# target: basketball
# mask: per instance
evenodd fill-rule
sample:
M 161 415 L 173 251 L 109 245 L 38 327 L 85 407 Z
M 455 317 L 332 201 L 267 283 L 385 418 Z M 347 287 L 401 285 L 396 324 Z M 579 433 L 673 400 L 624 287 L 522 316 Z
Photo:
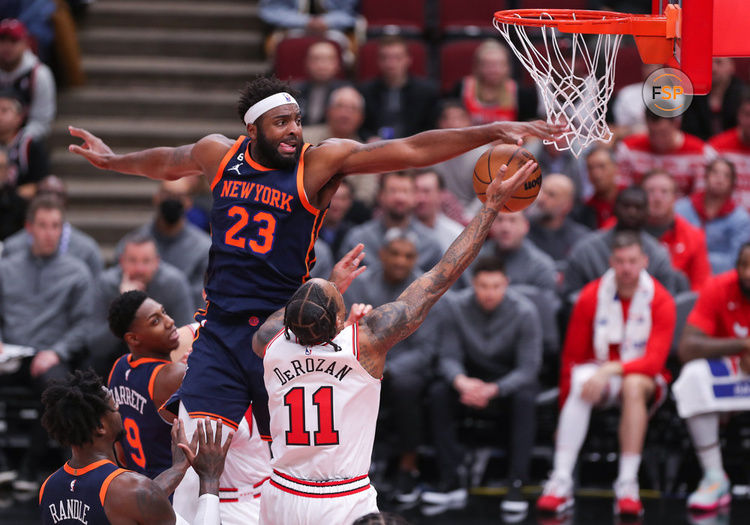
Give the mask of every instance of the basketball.
M 478 159 L 473 172 L 473 186 L 479 200 L 485 203 L 486 197 L 486 188 L 492 181 L 502 165 L 506 164 L 508 168 L 504 176 L 505 180 L 510 177 L 520 169 L 530 160 L 536 161 L 535 157 L 527 150 L 521 146 L 506 144 L 502 144 L 489 149 Z M 542 182 L 541 170 L 538 165 L 536 170 L 531 174 L 521 187 L 519 187 L 504 206 L 501 212 L 508 213 L 521 211 L 530 205 L 536 198 L 540 190 Z

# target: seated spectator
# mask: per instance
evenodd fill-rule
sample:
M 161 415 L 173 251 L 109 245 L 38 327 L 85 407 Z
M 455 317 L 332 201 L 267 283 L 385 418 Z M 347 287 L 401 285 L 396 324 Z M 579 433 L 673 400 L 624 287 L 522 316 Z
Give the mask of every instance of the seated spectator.
M 205 232 L 210 234 L 210 228 L 209 221 L 213 198 L 210 188 L 209 182 L 203 175 L 190 176 L 181 178 L 189 187 L 189 194 L 191 198 L 192 206 L 186 210 L 185 214 L 188 222 Z
M 356 1 L 352 0 L 333 0 L 302 2 L 295 0 L 260 0 L 258 13 L 261 20 L 273 28 L 274 32 L 270 35 L 266 43 L 266 51 L 268 56 L 273 56 L 277 44 L 286 37 L 297 37 L 307 35 L 317 35 L 336 42 L 344 49 L 348 50 L 351 45 L 346 33 L 351 33 L 354 29 L 357 22 Z
M 361 142 L 362 138 L 359 134 L 359 130 L 364 120 L 365 111 L 364 98 L 357 90 L 350 86 L 345 86 L 337 89 L 330 94 L 325 125 L 309 126 L 304 127 L 304 137 L 307 142 L 317 144 L 328 138 L 350 139 Z M 377 193 L 378 179 L 377 174 L 363 174 L 348 179 L 354 192 L 353 195 L 356 200 L 370 207 L 374 205 L 375 197 Z
M 442 196 L 445 186 L 441 176 L 428 168 L 415 172 L 415 205 L 414 214 L 419 221 L 433 232 L 439 243 L 443 254 L 463 230 L 463 225 L 447 217 L 441 210 Z
M 613 228 L 592 232 L 582 239 L 573 247 L 567 260 L 563 283 L 563 297 L 569 299 L 587 284 L 602 276 L 608 269 L 613 240 L 619 231 L 632 231 L 639 235 L 641 247 L 647 258 L 647 272 L 656 279 L 672 294 L 689 289 L 689 284 L 686 277 L 672 267 L 667 250 L 654 238 L 643 230 L 648 216 L 648 198 L 642 187 L 632 186 L 621 191 L 617 197 L 614 209 L 615 224 Z
M 464 225 L 468 224 L 470 219 L 481 205 L 474 192 L 472 178 L 465 175 L 472 172 L 477 161 L 488 146 L 482 146 L 435 165 L 431 167 L 444 179 L 446 190 L 443 195 L 443 212 L 450 218 Z M 447 99 L 440 104 L 438 123 L 438 129 L 462 128 L 470 126 L 471 122 L 468 112 L 459 100 Z
M 25 216 L 27 205 L 26 200 L 19 196 L 14 185 L 9 182 L 10 165 L 10 161 L 7 149 L 3 146 L 0 146 L 0 241 L 3 241 L 22 229 L 25 221 Z M 4 253 L 5 248 L 5 244 L 2 244 L 2 251 L 0 255 Z
M 509 280 L 511 285 L 528 285 L 533 286 L 549 294 L 550 303 L 557 305 L 558 301 L 555 291 L 557 287 L 557 273 L 554 261 L 546 254 L 534 245 L 527 237 L 530 226 L 529 221 L 522 212 L 516 213 L 499 213 L 491 228 L 489 238 L 482 251 L 481 255 L 493 255 L 501 258 L 504 262 L 504 273 Z
M 319 233 L 319 238 L 326 242 L 329 246 L 334 254 L 341 253 L 341 245 L 348 232 L 354 224 L 346 218 L 353 204 L 353 191 L 351 183 L 352 178 L 345 178 L 341 182 L 335 193 L 331 198 L 330 204 Z
M 564 175 L 552 173 L 545 176 L 542 188 L 534 204 L 529 210 L 530 226 L 528 237 L 531 242 L 548 255 L 557 263 L 558 267 L 564 262 L 570 250 L 575 243 L 588 233 L 589 229 L 571 219 L 570 214 L 574 205 L 574 186 L 571 180 Z
M 21 101 L 15 91 L 0 91 L 0 144 L 7 149 L 10 161 L 8 177 L 8 183 L 16 190 L 19 195 L 28 201 L 34 196 L 37 182 L 47 175 L 49 170 L 47 152 L 41 139 L 37 139 L 30 135 L 23 134 L 24 109 Z
M 714 275 L 731 270 L 739 252 L 739 247 L 750 238 L 750 214 L 743 208 L 735 205 L 732 195 L 736 180 L 736 173 L 734 165 L 725 159 L 717 159 L 706 165 L 705 190 L 681 199 L 675 204 L 675 211 L 695 226 L 701 227 L 705 232 L 711 267 Z
M 95 280 L 103 270 L 104 264 L 98 244 L 92 237 L 69 223 L 68 221 L 64 221 L 58 249 L 58 253 L 67 253 L 85 263 Z M 59 199 L 67 207 L 67 189 L 62 179 L 54 175 L 49 175 L 39 182 L 36 195 L 52 195 Z M 8 238 L 4 243 L 2 257 L 7 257 L 26 250 L 34 241 L 28 231 L 22 230 Z
M 711 90 L 709 94 L 694 96 L 690 105 L 682 116 L 682 130 L 704 140 L 737 126 L 737 110 L 744 84 L 735 75 L 734 59 L 727 57 L 713 57 L 712 62 L 712 75 Z
M 680 131 L 681 118 L 668 118 L 658 116 L 646 109 L 646 121 L 648 130 L 646 134 L 632 135 L 622 140 L 617 146 L 616 153 L 622 184 L 639 184 L 646 173 L 656 169 L 665 170 L 673 176 L 678 186 L 680 196 L 692 193 L 695 184 L 701 177 L 705 163 L 716 156 L 714 150 L 697 137 Z
M 314 242 L 314 256 L 315 254 L 314 265 L 310 271 L 310 277 L 328 279 L 334 266 L 334 261 L 333 252 L 326 242 L 319 238 Z
M 2 376 L 2 384 L 7 385 L 30 386 L 38 398 L 51 381 L 64 379 L 75 363 L 83 357 L 93 309 L 92 278 L 86 266 L 79 260 L 58 250 L 64 222 L 64 208 L 61 201 L 50 195 L 43 195 L 34 199 L 29 206 L 26 227 L 32 240 L 24 249 L 0 261 L 0 353 L 4 344 L 33 347 L 34 355 L 23 360 L 17 373 Z M 41 452 L 47 450 L 46 436 L 35 418 L 29 448 L 22 459 L 20 472 L 13 485 L 16 490 L 35 491 L 39 489 L 39 481 Z
M 427 372 L 431 367 L 436 342 L 436 327 L 428 315 L 427 321 L 411 335 L 393 347 L 387 356 L 381 394 L 384 404 L 392 414 L 396 438 L 394 445 L 399 456 L 398 471 L 396 478 L 396 498 L 403 503 L 414 502 L 419 497 L 417 459 L 417 447 L 421 443 L 422 417 L 423 410 L 419 400 L 424 397 L 430 376 Z M 368 268 L 364 275 L 354 281 L 343 296 L 348 306 L 358 303 L 370 305 L 374 308 L 395 300 L 421 273 L 416 265 L 418 240 L 413 232 L 399 228 L 391 228 L 384 235 L 383 244 L 378 253 L 380 264 Z
M 647 64 L 643 63 L 641 67 L 641 81 L 626 86 L 619 90 L 616 95 L 612 107 L 612 112 L 615 126 L 614 130 L 616 137 L 626 137 L 633 134 L 641 134 L 647 132 L 642 91 L 644 82 L 653 72 L 662 66 L 658 64 Z
M 472 124 L 483 124 L 498 121 L 521 121 L 536 118 L 537 98 L 535 89 L 520 86 L 512 77 L 512 71 L 507 48 L 494 39 L 485 41 L 477 47 L 473 57 L 472 74 L 463 78 L 454 89 L 452 96 L 460 99 L 470 115 Z
M 162 304 L 171 315 L 179 327 L 193 322 L 194 309 L 189 285 L 182 271 L 159 259 L 156 241 L 146 234 L 134 232 L 126 236 L 122 241 L 122 251 L 119 256 L 118 265 L 106 270 L 100 275 L 97 283 L 94 304 L 93 326 L 89 335 L 88 345 L 91 350 L 91 365 L 102 376 L 106 375 L 117 358 L 127 352 L 127 347 L 111 333 L 107 325 L 107 312 L 112 301 L 121 294 L 131 290 L 143 291 L 156 301 Z
M 163 181 L 154 198 L 156 213 L 153 220 L 132 232 L 119 242 L 116 252 L 121 254 L 125 240 L 135 233 L 151 237 L 155 242 L 161 259 L 182 272 L 190 285 L 191 299 L 187 306 L 193 310 L 204 307 L 205 303 L 202 293 L 204 284 L 204 278 L 208 265 L 208 258 L 211 241 L 208 235 L 188 222 L 185 215 L 185 210 L 190 209 L 192 205 L 187 182 L 182 180 Z
M 742 246 L 734 270 L 711 278 L 701 292 L 695 305 L 687 320 L 678 351 L 681 360 L 685 363 L 673 388 L 679 415 L 684 418 L 703 472 L 703 476 L 696 491 L 688 496 L 687 505 L 692 510 L 703 512 L 712 511 L 729 503 L 731 496 L 729 480 L 723 468 L 719 434 L 719 419 L 735 412 L 750 410 L 750 399 L 747 395 L 748 376 L 750 372 L 750 339 L 748 335 L 750 328 L 750 243 Z
M 408 70 L 411 60 L 406 42 L 398 36 L 385 36 L 379 40 L 377 61 L 380 75 L 361 86 L 360 90 L 365 99 L 365 118 L 361 134 L 368 140 L 375 136 L 384 139 L 405 137 L 434 127 L 438 102 L 438 88 L 432 80 L 410 76 Z
M 433 436 L 441 473 L 441 484 L 438 490 L 423 493 L 422 500 L 427 503 L 447 503 L 454 499 L 466 499 L 466 489 L 459 481 L 458 468 L 463 463 L 464 455 L 458 440 L 457 426 L 463 413 L 510 420 L 508 455 L 510 488 L 501 506 L 507 512 L 525 512 L 528 506 L 521 493 L 521 487 L 528 481 L 532 450 L 535 440 L 535 402 L 538 373 L 542 358 L 542 328 L 535 306 L 523 295 L 508 288 L 508 278 L 504 275 L 502 259 L 487 257 L 478 260 L 473 269 L 472 287 L 445 299 L 441 311 L 437 344 L 439 378 L 430 388 Z
M 305 126 L 321 124 L 325 119 L 331 93 L 346 83 L 337 78 L 341 68 L 339 50 L 335 44 L 329 41 L 320 41 L 308 47 L 305 63 L 308 79 L 294 86 L 299 94 L 300 107 L 302 114 L 302 124 Z
M 709 141 L 709 145 L 722 157 L 733 163 L 736 170 L 736 181 L 733 196 L 734 201 L 750 212 L 750 88 L 744 88 L 737 107 L 737 127 L 726 131 L 714 137 Z
M 556 438 L 553 471 L 536 506 L 543 512 L 558 512 L 573 505 L 573 471 L 588 430 L 592 408 L 619 405 L 622 410 L 619 432 L 620 450 L 618 477 L 614 484 L 616 515 L 639 516 L 643 510 L 639 495 L 638 474 L 649 415 L 665 400 L 670 376 L 665 366 L 671 344 L 676 318 L 675 304 L 668 291 L 646 272 L 647 258 L 637 233 L 626 231 L 616 233 L 612 243 L 609 270 L 600 278 L 585 286 L 574 306 L 563 351 L 560 384 L 560 413 Z
M 675 207 L 677 188 L 673 177 L 667 172 L 656 170 L 646 174 L 642 182 L 642 187 L 646 191 L 648 199 L 648 218 L 644 230 L 660 241 L 669 252 L 672 266 L 683 273 L 689 279 L 691 289 L 699 290 L 711 274 L 705 235 L 703 231 L 675 213 Z
M 575 157 L 570 150 L 559 151 L 554 144 L 546 144 L 540 140 L 536 140 L 527 144 L 526 147 L 538 161 L 542 173 L 560 173 L 570 178 L 574 185 L 575 189 L 575 202 L 577 203 L 581 200 L 583 195 L 587 193 L 586 182 L 583 171 L 582 161 Z
M 359 243 L 363 243 L 365 247 L 365 257 L 361 264 L 372 265 L 382 245 L 385 234 L 390 228 L 400 228 L 414 234 L 417 250 L 417 265 L 423 271 L 427 271 L 434 266 L 441 257 L 442 251 L 440 244 L 432 231 L 425 226 L 414 217 L 415 199 L 415 182 L 412 172 L 391 172 L 382 174 L 378 196 L 379 207 L 381 215 L 350 229 L 343 242 L 339 254 L 339 258 Z
M 604 227 L 612 216 L 617 195 L 625 186 L 618 183 L 618 168 L 613 152 L 608 146 L 599 145 L 594 147 L 586 154 L 586 166 L 588 174 L 588 179 L 593 189 L 593 193 L 585 203 L 576 210 L 574 217 L 581 223 L 592 229 L 598 229 Z
M 23 24 L 16 19 L 6 19 L 0 22 L 0 90 L 12 89 L 18 92 L 22 105 L 25 120 L 22 130 L 23 135 L 41 139 L 48 135 L 56 112 L 56 89 L 53 75 L 49 67 L 41 62 L 28 47 L 28 34 Z

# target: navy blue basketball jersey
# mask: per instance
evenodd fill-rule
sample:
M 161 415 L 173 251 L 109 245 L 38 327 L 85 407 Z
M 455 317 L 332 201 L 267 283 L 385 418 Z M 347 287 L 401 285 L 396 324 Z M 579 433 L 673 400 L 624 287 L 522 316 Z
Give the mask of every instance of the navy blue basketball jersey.
M 43 525 L 60 525 L 88 523 L 97 525 L 110 523 L 104 511 L 104 503 L 109 486 L 112 480 L 119 475 L 128 471 L 119 467 L 109 460 L 104 459 L 79 469 L 75 469 L 66 464 L 46 479 L 40 490 L 39 500 Z
M 125 435 L 122 441 L 128 468 L 147 476 L 152 479 L 172 465 L 171 440 L 171 425 L 164 421 L 158 412 L 159 407 L 153 402 L 153 390 L 156 377 L 159 372 L 169 361 L 151 358 L 134 359 L 131 353 L 119 358 L 113 366 L 108 379 L 108 386 L 119 407 L 119 411 L 122 417 Z
M 308 279 L 315 260 L 314 245 L 326 212 L 318 210 L 309 203 L 303 187 L 304 153 L 310 145 L 304 145 L 300 159 L 295 168 L 283 170 L 266 168 L 253 161 L 249 154 L 250 140 L 242 135 L 230 149 L 222 161 L 212 182 L 213 206 L 211 212 L 211 243 L 206 290 L 208 303 L 229 314 L 246 314 L 250 312 L 271 312 L 283 307 L 298 287 Z

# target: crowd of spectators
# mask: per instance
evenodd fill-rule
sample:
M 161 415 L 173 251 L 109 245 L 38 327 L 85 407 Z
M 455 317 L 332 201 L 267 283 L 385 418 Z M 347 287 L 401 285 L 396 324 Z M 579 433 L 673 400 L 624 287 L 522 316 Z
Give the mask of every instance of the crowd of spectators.
M 423 481 L 419 474 L 421 445 L 431 443 L 437 451 L 440 484 L 423 495 L 427 503 L 466 498 L 461 477 L 464 455 L 458 430 L 467 418 L 503 419 L 509 428 L 508 468 L 509 490 L 505 511 L 524 507 L 520 488 L 531 480 L 530 465 L 536 434 L 539 391 L 560 387 L 561 428 L 576 428 L 557 440 L 553 481 L 569 490 L 576 457 L 585 437 L 590 409 L 604 398 L 591 394 L 590 380 L 622 376 L 623 412 L 632 416 L 670 375 L 665 371 L 675 323 L 675 301 L 701 294 L 724 272 L 737 272 L 750 236 L 750 91 L 734 73 L 732 58 L 714 59 L 714 92 L 695 100 L 683 118 L 661 119 L 633 101 L 631 86 L 622 88 L 611 103 L 616 142 L 594 145 L 579 158 L 540 141 L 526 144 L 539 161 L 545 178 L 539 198 L 525 213 L 500 214 L 477 262 L 444 298 L 422 327 L 390 352 L 383 381 L 383 420 L 394 439 L 382 436 L 393 456 L 395 493 L 402 502 L 416 501 Z M 178 325 L 187 325 L 204 302 L 201 294 L 209 247 L 205 209 L 193 180 L 164 183 L 154 197 L 154 217 L 119 241 L 115 264 L 106 270 L 93 240 L 65 220 L 66 189 L 62 180 L 50 175 L 43 141 L 55 112 L 53 78 L 26 45 L 27 30 L 17 21 L 0 22 L 0 238 L 4 241 L 0 266 L 0 339 L 5 347 L 32 347 L 13 377 L 33 385 L 36 394 L 52 379 L 72 368 L 91 365 L 102 375 L 125 349 L 107 327 L 107 305 L 122 292 L 138 288 L 163 305 Z M 535 90 L 512 64 L 510 53 L 497 39 L 478 42 L 464 76 L 446 91 L 436 79 L 413 74 L 409 40 L 389 34 L 377 39 L 377 76 L 361 83 L 347 80 L 357 54 L 355 1 L 309 2 L 310 12 L 300 12 L 296 2 L 260 1 L 260 16 L 274 28 L 267 46 L 270 52 L 286 38 L 315 35 L 306 50 L 305 69 L 297 85 L 303 110 L 306 140 L 315 143 L 334 137 L 376 142 L 436 128 L 464 127 L 498 120 L 520 120 L 545 117 Z M 474 164 L 487 146 L 426 169 L 351 177 L 343 181 L 332 200 L 316 245 L 316 275 L 325 277 L 335 261 L 358 243 L 364 243 L 368 269 L 345 293 L 346 304 L 367 303 L 375 307 L 395 299 L 421 272 L 430 270 L 479 207 L 470 179 Z M 637 366 L 621 365 L 631 344 L 592 329 L 593 320 L 611 314 L 612 304 L 599 305 L 602 289 L 624 293 L 647 291 L 660 305 L 653 307 L 654 354 Z M 641 448 L 629 447 L 617 482 L 623 487 L 637 476 Z M 630 256 L 637 284 L 627 287 L 615 274 Z M 34 483 L 41 472 L 27 459 L 16 481 Z M 603 367 L 575 368 L 594 356 Z M 748 320 L 734 336 L 747 343 Z M 645 429 L 641 434 L 620 437 L 642 445 Z M 0 476 L 11 470 L 0 451 Z M 554 506 L 567 500 L 550 489 Z M 630 374 L 649 377 L 648 382 L 628 379 Z M 708 336 L 733 337 L 706 329 Z M 668 364 L 679 371 L 677 354 Z M 639 333 L 645 346 L 650 333 Z M 706 357 L 696 350 L 689 359 Z

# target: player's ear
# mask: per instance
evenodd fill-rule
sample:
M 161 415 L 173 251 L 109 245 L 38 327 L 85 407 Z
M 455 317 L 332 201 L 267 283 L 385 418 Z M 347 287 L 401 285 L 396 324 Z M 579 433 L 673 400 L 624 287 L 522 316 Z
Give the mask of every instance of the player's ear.
M 123 337 L 123 338 L 125 342 L 128 346 L 135 346 L 139 341 L 137 334 L 133 332 L 126 332 Z
M 254 142 L 257 138 L 257 125 L 255 124 L 247 124 L 247 128 L 246 126 L 248 137 Z

